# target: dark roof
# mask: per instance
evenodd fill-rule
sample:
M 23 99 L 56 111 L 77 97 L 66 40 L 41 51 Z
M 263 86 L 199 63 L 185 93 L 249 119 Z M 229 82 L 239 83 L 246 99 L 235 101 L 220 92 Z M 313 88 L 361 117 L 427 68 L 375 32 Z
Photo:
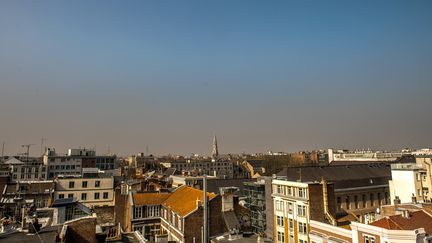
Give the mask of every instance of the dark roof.
M 335 189 L 366 186 L 381 185 L 387 185 L 388 181 L 391 177 L 391 169 L 389 164 L 372 164 L 367 165 L 334 166 L 318 166 L 296 167 L 285 168 L 276 175 L 286 177 L 286 179 L 290 181 L 312 182 L 321 181 L 323 177 L 328 181 L 334 183 Z
M 51 181 L 47 181 L 41 182 L 37 181 L 37 182 L 33 181 L 32 182 L 28 182 L 10 183 L 7 184 L 5 193 L 8 194 L 12 194 L 16 193 L 21 189 L 17 187 L 19 186 L 18 185 L 24 189 L 25 190 L 20 192 L 25 193 L 47 193 L 50 191 L 54 190 L 54 183 Z
M 340 166 L 365 165 L 381 165 L 379 164 L 385 165 L 393 163 L 395 163 L 396 162 L 384 161 L 348 161 L 343 160 L 339 161 L 333 161 L 329 163 L 329 166 Z
M 257 168 L 263 167 L 263 164 L 267 161 L 263 160 L 246 160 L 246 162 L 250 164 L 252 167 Z
M 71 204 L 75 204 L 77 202 L 75 198 L 64 198 L 62 199 L 55 199 L 52 205 L 52 207 L 58 207 Z
M 55 226 L 51 226 L 43 229 L 39 232 L 38 231 L 38 235 L 34 234 L 31 234 L 20 232 L 15 233 L 3 236 L 0 236 L 0 243 L 4 242 L 7 243 L 12 243 L 33 242 L 40 242 L 39 236 L 43 241 L 44 242 L 54 242 L 56 241 L 56 237 L 59 230 L 59 228 Z
M 246 179 L 215 179 L 207 180 L 207 188 L 208 192 L 212 192 L 218 194 L 220 193 L 219 188 L 224 187 L 230 187 L 235 186 L 233 187 L 238 187 L 241 193 L 243 191 L 244 183 L 245 182 L 255 182 L 258 180 L 255 178 L 248 178 Z
M 167 176 L 174 175 L 176 173 L 176 169 L 174 168 L 170 168 L 166 169 L 163 173 L 163 175 Z

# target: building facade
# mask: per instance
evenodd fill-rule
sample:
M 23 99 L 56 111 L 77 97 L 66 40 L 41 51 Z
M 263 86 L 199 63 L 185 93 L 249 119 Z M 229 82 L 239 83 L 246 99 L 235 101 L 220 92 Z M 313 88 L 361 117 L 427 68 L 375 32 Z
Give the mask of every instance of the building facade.
M 254 233 L 261 235 L 265 235 L 266 227 L 266 214 L 265 181 L 263 180 L 259 180 L 259 178 L 257 182 L 244 182 L 244 192 L 246 199 L 245 207 L 250 210 L 251 223 L 252 229 L 253 227 Z
M 24 162 L 13 157 L 3 163 L 8 166 L 10 173 L 10 177 L 11 181 L 15 182 L 20 181 L 42 181 L 47 180 L 48 173 L 47 172 L 47 166 L 43 164 L 40 160 L 32 160 Z
M 55 186 L 54 199 L 74 198 L 81 202 L 89 207 L 100 206 L 114 206 L 114 181 L 113 177 L 95 176 L 97 177 L 73 177 L 57 178 L 55 181 L 56 185 Z
M 214 176 L 219 178 L 228 179 L 234 178 L 234 164 L 230 161 L 202 161 L 200 162 L 167 162 L 161 163 L 164 167 L 169 168 L 173 168 L 180 172 L 196 176 L 205 175 Z
M 140 231 L 146 240 L 161 242 L 177 242 L 181 243 L 190 242 L 202 242 L 203 212 L 203 191 L 187 186 L 181 186 L 174 191 L 169 193 L 139 193 L 129 192 L 125 206 L 124 223 L 124 230 L 128 232 L 133 231 Z M 222 214 L 222 206 L 221 197 L 212 193 L 207 193 L 208 203 L 209 226 L 209 236 L 212 237 L 224 233 L 225 226 Z
M 335 223 L 334 191 L 333 184 L 328 184 L 324 181 L 320 182 L 302 182 L 288 181 L 284 179 L 273 179 L 273 186 L 274 216 L 275 223 L 274 226 L 274 242 L 287 243 L 297 242 L 302 243 L 309 242 L 308 231 L 309 233 L 309 221 L 312 219 L 323 222 L 330 222 Z

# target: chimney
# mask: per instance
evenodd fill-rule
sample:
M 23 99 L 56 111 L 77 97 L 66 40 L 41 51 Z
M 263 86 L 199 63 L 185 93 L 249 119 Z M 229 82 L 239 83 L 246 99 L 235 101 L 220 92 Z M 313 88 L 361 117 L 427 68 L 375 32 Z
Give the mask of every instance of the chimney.
M 196 203 L 196 207 L 198 208 L 202 206 L 200 205 L 202 205 L 200 200 L 199 200 L 197 196 Z
M 410 218 L 410 214 L 409 210 L 403 210 L 402 215 L 403 217 L 409 219 Z
M 396 205 L 401 204 L 401 201 L 399 197 L 397 195 L 394 200 L 394 205 Z

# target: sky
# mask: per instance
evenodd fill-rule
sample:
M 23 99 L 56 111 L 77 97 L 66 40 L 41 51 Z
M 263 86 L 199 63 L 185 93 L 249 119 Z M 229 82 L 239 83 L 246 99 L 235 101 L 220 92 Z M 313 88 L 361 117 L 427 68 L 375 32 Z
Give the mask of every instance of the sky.
M 62 154 L 70 147 L 95 147 L 99 154 L 110 152 L 125 155 L 144 152 L 147 145 L 151 154 L 210 154 L 213 134 L 217 134 L 220 153 L 311 150 L 322 148 L 349 148 L 397 149 L 409 147 L 431 147 L 432 97 L 432 1 L 257 1 L 251 0 L 187 1 L 43 1 L 0 0 L 0 143 L 5 141 L 5 154 L 23 153 L 22 144 L 33 144 L 31 154 L 40 155 L 41 138 L 45 139 L 44 146 L 53 147 Z

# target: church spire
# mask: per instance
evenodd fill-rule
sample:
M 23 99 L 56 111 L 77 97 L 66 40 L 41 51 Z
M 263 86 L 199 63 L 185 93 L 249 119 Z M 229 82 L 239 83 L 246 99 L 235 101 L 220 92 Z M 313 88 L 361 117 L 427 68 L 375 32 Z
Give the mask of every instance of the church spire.
M 212 161 L 216 161 L 217 160 L 219 155 L 217 141 L 216 135 L 214 135 L 212 148 L 212 152 L 211 157 L 212 157 Z

